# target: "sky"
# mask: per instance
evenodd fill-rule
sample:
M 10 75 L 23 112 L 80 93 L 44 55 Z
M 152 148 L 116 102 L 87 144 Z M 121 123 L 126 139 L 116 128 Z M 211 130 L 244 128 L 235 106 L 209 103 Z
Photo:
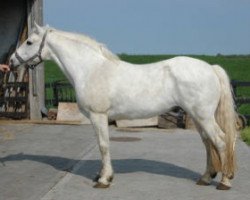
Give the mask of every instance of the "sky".
M 234 54 L 250 54 L 250 0 L 44 0 L 44 24 L 47 24 L 57 29 L 85 34 L 106 45 L 113 53 L 140 54 L 171 54 L 180 55 L 187 54 L 212 55 L 221 54 L 225 55 Z

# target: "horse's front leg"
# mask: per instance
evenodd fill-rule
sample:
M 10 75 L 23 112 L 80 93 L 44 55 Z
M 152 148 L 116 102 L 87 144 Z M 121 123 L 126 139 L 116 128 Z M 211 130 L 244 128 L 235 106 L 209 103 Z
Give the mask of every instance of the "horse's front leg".
M 113 176 L 113 171 L 111 163 L 110 153 L 109 146 L 109 137 L 108 122 L 108 118 L 106 114 L 102 113 L 91 113 L 90 116 L 91 121 L 93 125 L 95 131 L 97 135 L 98 142 L 101 155 L 102 163 L 102 168 L 99 174 L 96 179 L 97 183 L 94 187 L 97 188 L 105 188 L 109 187 L 111 180 L 112 182 Z

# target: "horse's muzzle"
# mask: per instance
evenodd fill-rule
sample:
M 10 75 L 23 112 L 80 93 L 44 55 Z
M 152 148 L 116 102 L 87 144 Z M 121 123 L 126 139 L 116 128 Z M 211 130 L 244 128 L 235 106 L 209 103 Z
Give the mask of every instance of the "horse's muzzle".
M 10 58 L 9 63 L 10 70 L 12 70 L 20 65 L 21 64 L 19 64 L 16 62 L 15 61 L 13 58 Z

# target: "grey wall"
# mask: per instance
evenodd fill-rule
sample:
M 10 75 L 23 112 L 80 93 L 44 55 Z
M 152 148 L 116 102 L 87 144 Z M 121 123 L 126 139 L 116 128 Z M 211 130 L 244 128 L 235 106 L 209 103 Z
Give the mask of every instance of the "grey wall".
M 23 25 L 24 21 L 25 19 L 26 21 L 26 8 L 27 8 L 26 4 L 26 0 L 7 0 L 3 1 L 0 1 L 0 63 L 2 63 L 6 62 L 6 58 L 11 46 L 15 49 L 18 38 L 18 36 L 21 30 L 20 30 Z

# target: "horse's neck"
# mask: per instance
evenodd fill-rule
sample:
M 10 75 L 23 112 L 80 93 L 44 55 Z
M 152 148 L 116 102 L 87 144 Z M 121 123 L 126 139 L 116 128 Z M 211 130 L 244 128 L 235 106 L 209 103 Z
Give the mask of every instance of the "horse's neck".
M 72 40 L 63 37 L 55 33 L 49 38 L 48 42 L 49 50 L 49 58 L 55 61 L 60 68 L 64 73 L 73 86 L 76 81 L 83 81 L 90 71 L 93 71 L 95 66 L 100 66 L 102 62 L 104 62 L 102 57 L 100 56 L 90 48 L 82 43 Z

